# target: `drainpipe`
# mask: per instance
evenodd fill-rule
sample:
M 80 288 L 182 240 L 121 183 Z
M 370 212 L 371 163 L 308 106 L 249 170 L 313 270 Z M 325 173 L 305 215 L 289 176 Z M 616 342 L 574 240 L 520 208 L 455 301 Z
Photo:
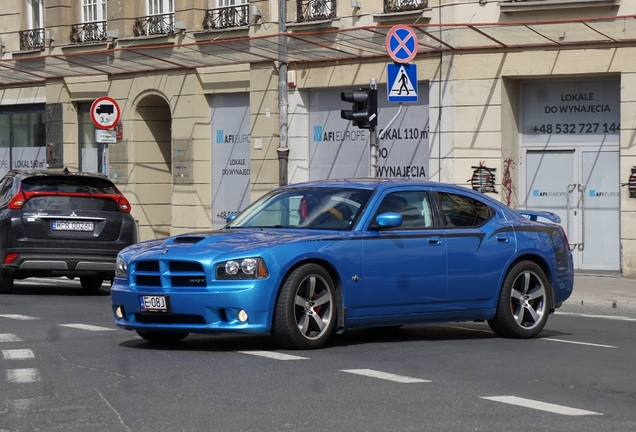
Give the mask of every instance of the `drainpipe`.
M 279 148 L 277 149 L 279 165 L 279 186 L 288 185 L 288 162 L 289 158 L 288 137 L 288 125 L 287 121 L 288 113 L 288 78 L 286 58 L 287 52 L 286 22 L 287 10 L 287 0 L 279 0 L 279 60 L 280 58 L 279 67 L 278 97 L 279 103 Z

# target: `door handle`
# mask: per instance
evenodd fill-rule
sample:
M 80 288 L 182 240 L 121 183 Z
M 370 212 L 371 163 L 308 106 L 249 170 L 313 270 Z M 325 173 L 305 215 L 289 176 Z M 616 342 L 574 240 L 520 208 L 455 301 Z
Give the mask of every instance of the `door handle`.
M 496 237 L 498 243 L 509 243 L 509 238 L 508 236 L 498 235 Z
M 440 245 L 441 243 L 441 238 L 439 237 L 429 237 L 428 240 L 429 244 L 434 245 Z

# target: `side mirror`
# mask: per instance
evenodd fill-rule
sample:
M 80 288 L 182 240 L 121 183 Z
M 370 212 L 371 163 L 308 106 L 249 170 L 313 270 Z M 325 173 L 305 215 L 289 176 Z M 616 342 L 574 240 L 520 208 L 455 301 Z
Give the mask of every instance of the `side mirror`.
M 233 220 L 238 216 L 238 213 L 233 213 L 226 217 L 226 223 L 230 223 Z
M 390 212 L 380 214 L 376 217 L 376 221 L 380 228 L 392 228 L 399 227 L 402 223 L 402 218 L 401 214 Z

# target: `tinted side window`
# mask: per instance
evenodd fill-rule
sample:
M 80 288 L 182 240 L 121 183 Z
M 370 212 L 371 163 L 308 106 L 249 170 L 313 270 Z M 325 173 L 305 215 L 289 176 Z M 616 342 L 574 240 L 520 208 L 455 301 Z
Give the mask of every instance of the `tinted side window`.
M 451 227 L 472 227 L 482 225 L 491 215 L 491 211 L 489 207 L 480 201 L 465 196 L 448 193 L 437 193 L 446 222 L 446 226 Z
M 394 229 L 421 229 L 433 226 L 433 220 L 432 213 L 427 193 L 424 191 L 402 191 L 391 193 L 384 197 L 374 217 L 374 221 L 378 214 L 389 212 L 399 213 L 402 217 L 402 224 Z M 371 227 L 377 227 L 377 223 L 373 222 Z

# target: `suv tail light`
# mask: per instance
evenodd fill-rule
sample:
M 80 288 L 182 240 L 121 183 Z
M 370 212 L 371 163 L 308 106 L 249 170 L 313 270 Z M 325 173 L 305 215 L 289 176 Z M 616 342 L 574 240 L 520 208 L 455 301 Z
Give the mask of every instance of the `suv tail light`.
M 9 204 L 9 208 L 14 209 L 21 209 L 24 205 L 27 200 L 26 196 L 21 192 L 20 192 L 14 196 L 11 200 Z
M 130 213 L 131 211 L 131 207 L 129 201 L 122 195 L 120 195 L 120 197 L 117 202 L 120 208 L 123 213 Z

